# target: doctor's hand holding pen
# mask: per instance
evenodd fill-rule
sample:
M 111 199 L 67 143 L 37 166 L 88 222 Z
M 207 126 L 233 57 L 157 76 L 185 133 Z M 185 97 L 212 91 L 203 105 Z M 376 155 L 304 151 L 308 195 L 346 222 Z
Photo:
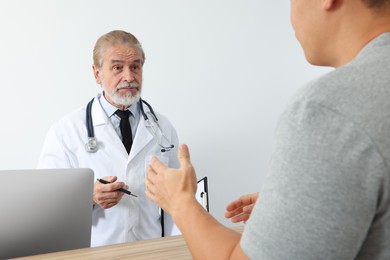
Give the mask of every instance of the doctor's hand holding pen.
M 226 209 L 225 218 L 230 218 L 233 223 L 237 223 L 242 221 L 246 223 L 250 216 L 254 206 L 260 192 L 256 192 L 256 193 L 244 195 L 240 196 L 239 198 L 232 202 L 227 205 Z
M 127 190 L 129 187 L 122 182 L 116 182 L 117 178 L 116 176 L 107 176 L 97 180 L 94 185 L 93 198 L 94 203 L 100 206 L 101 208 L 106 209 L 110 208 L 118 204 L 122 197 L 125 193 L 121 190 Z

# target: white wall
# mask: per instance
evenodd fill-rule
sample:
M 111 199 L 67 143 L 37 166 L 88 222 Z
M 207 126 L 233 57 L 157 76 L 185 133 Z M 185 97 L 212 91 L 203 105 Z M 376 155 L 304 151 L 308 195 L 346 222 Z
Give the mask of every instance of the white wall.
M 229 0 L 138 0 L 82 0 L 0 0 L 0 71 L 2 100 L 0 107 L 2 122 L 0 130 L 0 169 L 35 168 L 43 140 L 50 125 L 67 113 L 85 104 L 100 88 L 94 81 L 91 67 L 93 46 L 99 36 L 113 29 L 122 29 L 134 33 L 143 44 L 147 58 L 144 68 L 144 87 L 143 98 L 151 103 L 156 110 L 168 116 L 177 129 L 181 141 L 189 145 L 193 162 L 199 177 L 208 176 L 209 180 L 211 213 L 225 224 L 232 225 L 223 218 L 225 205 L 242 194 L 258 191 L 262 184 L 272 147 L 272 139 L 277 120 L 289 99 L 302 84 L 330 70 L 307 65 L 289 22 L 289 1 Z

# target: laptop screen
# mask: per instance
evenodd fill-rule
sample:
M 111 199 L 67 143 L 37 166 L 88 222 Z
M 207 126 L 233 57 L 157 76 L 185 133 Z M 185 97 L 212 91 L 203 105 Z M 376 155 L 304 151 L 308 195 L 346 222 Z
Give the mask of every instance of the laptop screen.
M 0 259 L 18 257 L 67 250 L 90 247 L 92 216 L 92 200 L 94 177 L 92 169 L 56 169 L 0 170 L 0 179 L 2 184 L 0 190 Z

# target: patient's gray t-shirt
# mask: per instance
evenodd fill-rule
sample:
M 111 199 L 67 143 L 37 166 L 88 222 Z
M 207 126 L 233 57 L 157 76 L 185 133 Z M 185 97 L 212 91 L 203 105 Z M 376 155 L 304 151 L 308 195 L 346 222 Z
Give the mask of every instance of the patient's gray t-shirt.
M 256 206 L 244 230 L 241 245 L 245 253 L 253 259 L 390 259 L 390 129 L 390 33 L 384 33 L 366 45 L 352 62 L 331 72 L 302 89 L 288 106 L 281 118 L 276 133 L 276 143 L 270 166 L 270 171 L 265 180 Z

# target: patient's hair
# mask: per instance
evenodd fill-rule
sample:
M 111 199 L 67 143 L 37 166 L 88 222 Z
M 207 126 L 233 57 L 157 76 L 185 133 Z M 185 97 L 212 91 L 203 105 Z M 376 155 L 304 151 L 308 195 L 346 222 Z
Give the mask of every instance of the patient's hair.
M 386 8 L 390 8 L 390 0 L 362 0 L 362 2 L 368 6 L 368 7 L 376 9 Z

